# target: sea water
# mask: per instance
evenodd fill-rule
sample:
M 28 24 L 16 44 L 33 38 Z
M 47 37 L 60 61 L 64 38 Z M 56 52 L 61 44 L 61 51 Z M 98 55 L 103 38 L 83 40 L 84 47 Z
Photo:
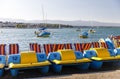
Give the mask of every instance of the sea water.
M 76 32 L 77 28 L 70 28 L 54 29 L 46 29 L 51 32 L 51 33 L 50 37 L 47 38 L 37 37 L 34 32 L 38 30 L 36 29 L 0 29 L 0 44 L 6 44 L 6 48 L 8 52 L 8 46 L 9 44 L 18 43 L 20 47 L 20 50 L 29 50 L 29 44 L 32 43 L 38 43 L 42 45 L 43 44 L 47 44 L 62 43 L 79 43 L 90 42 L 97 41 L 102 38 L 106 38 L 111 35 L 120 35 L 120 28 L 116 27 L 118 28 L 114 27 L 98 27 L 93 29 L 97 32 L 93 33 L 91 33 L 89 34 L 89 38 L 84 39 L 79 37 L 80 34 L 85 31 L 87 31 L 91 28 L 81 28 L 81 31 L 77 31 Z

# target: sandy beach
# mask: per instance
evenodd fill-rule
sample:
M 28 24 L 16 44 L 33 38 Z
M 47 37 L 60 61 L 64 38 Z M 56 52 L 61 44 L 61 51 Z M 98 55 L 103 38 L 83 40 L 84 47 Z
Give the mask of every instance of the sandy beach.
M 120 75 L 119 76 L 120 70 L 114 70 L 112 71 L 105 71 L 90 73 L 85 73 L 81 74 L 83 73 L 79 73 L 68 75 L 59 76 L 55 77 L 55 76 L 49 78 L 48 76 L 47 78 L 43 77 L 43 79 L 119 79 Z M 34 79 L 36 79 L 35 77 Z M 39 79 L 38 77 L 37 79 Z
M 119 76 L 120 78 L 119 72 L 120 74 L 120 68 L 119 66 L 115 66 L 111 64 L 104 64 L 102 68 L 98 70 L 91 69 L 87 70 L 80 70 L 76 68 L 69 66 L 68 68 L 67 66 L 63 68 L 62 72 L 60 73 L 55 73 L 51 70 L 50 69 L 49 73 L 45 74 L 41 74 L 38 69 L 22 70 L 20 70 L 19 75 L 15 77 L 12 77 L 9 72 L 10 71 L 5 71 L 5 75 L 2 76 L 4 77 L 0 77 L 0 79 L 120 79 Z

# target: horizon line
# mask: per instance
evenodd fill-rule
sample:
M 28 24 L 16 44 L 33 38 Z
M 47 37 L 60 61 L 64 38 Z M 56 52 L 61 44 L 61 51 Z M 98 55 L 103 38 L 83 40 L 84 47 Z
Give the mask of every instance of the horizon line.
M 18 20 L 18 21 L 21 20 L 21 21 L 46 21 L 46 20 L 42 20 L 42 19 L 20 19 L 18 18 L 18 19 L 15 19 L 15 18 L 2 18 L 0 17 L 0 21 L 6 22 L 5 21 L 9 21 L 9 22 L 17 22 L 17 21 L 12 21 L 12 20 Z M 120 22 L 110 22 L 110 21 L 97 21 L 97 20 L 80 20 L 79 18 L 78 20 L 61 20 L 61 19 L 47 19 L 47 21 L 86 21 L 87 22 L 88 21 L 88 22 L 117 23 L 119 24 Z M 3 20 L 1 20 L 1 19 L 3 19 Z M 5 19 L 8 19 L 8 20 Z M 5 21 L 4 20 L 5 20 Z M 10 21 L 11 20 L 11 21 Z

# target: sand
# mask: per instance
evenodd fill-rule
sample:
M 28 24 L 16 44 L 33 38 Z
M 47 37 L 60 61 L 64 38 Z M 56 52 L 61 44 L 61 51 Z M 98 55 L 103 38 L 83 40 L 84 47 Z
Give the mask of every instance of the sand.
M 9 70 L 5 71 L 5 73 L 2 78 L 1 76 L 0 79 L 120 79 L 120 68 L 119 66 L 111 65 L 108 64 L 108 65 L 103 66 L 101 69 L 97 70 L 92 69 L 86 70 L 81 70 L 74 67 L 64 67 L 61 73 L 55 73 L 50 69 L 49 73 L 45 74 L 41 74 L 38 69 L 20 70 L 19 72 L 19 75 L 15 77 L 12 77 L 10 74 Z

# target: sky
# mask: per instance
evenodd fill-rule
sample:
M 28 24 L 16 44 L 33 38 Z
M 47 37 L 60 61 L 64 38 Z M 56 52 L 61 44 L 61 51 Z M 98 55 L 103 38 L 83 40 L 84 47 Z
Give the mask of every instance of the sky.
M 43 13 L 44 15 L 44 19 L 53 20 L 60 20 L 71 21 L 76 20 L 93 21 L 107 22 L 116 23 L 120 23 L 120 0 L 0 0 L 0 18 L 9 18 L 16 19 L 33 20 L 43 20 Z

